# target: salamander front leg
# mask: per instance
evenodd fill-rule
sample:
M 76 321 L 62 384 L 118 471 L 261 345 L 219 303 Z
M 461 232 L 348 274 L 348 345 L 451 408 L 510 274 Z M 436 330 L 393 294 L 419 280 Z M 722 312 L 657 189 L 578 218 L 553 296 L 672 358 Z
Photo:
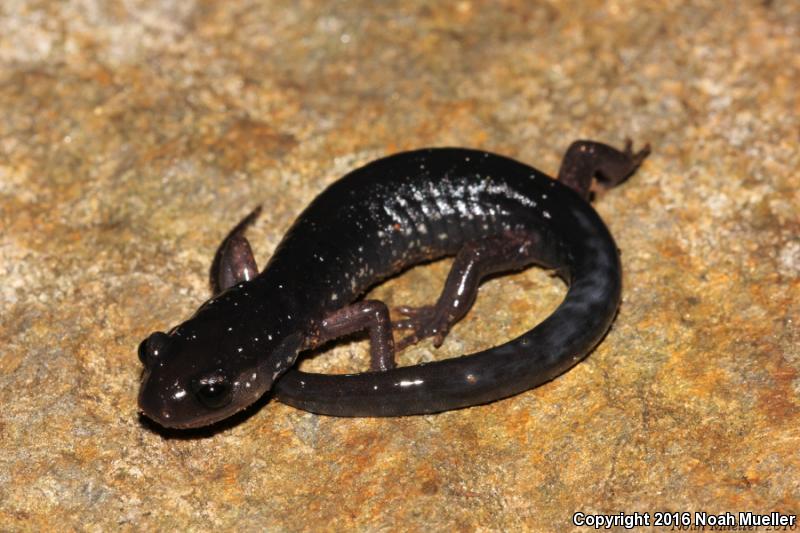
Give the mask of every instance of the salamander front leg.
M 314 345 L 320 344 L 359 331 L 368 330 L 370 338 L 371 371 L 385 371 L 395 367 L 395 350 L 391 323 L 388 309 L 384 303 L 376 300 L 363 300 L 338 310 L 325 317 L 319 325 L 319 335 Z
M 209 274 L 212 291 L 215 295 L 243 281 L 248 281 L 258 275 L 257 265 L 250 245 L 244 233 L 260 214 L 262 207 L 258 206 L 232 229 L 217 249 Z
M 395 329 L 410 329 L 412 333 L 396 343 L 398 351 L 426 337 L 434 337 L 434 346 L 439 347 L 453 325 L 465 315 L 475 300 L 480 282 L 483 278 L 491 274 L 520 269 L 535 263 L 550 266 L 539 250 L 541 239 L 537 233 L 523 231 L 509 232 L 479 240 L 468 242 L 458 253 L 446 280 L 444 288 L 435 305 L 416 307 L 401 306 L 396 311 L 408 317 L 393 324 Z
M 584 198 L 588 197 L 593 178 L 597 178 L 606 187 L 611 188 L 625 181 L 640 165 L 650 152 L 650 147 L 648 143 L 635 154 L 632 150 L 632 141 L 628 139 L 622 151 L 602 143 L 592 141 L 580 140 L 572 143 L 565 154 L 558 175 L 558 180 L 576 191 Z

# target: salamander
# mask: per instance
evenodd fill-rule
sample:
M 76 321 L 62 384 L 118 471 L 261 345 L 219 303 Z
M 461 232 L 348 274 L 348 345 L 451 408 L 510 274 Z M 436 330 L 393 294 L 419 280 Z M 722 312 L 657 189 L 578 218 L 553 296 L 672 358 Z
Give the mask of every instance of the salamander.
M 629 140 L 622 151 L 593 141 L 576 141 L 567 149 L 556 179 L 514 159 L 483 151 L 461 148 L 431 148 L 399 153 L 370 162 L 329 185 L 297 218 L 259 274 L 245 231 L 258 215 L 258 208 L 233 228 L 217 250 L 210 273 L 215 294 L 186 321 L 166 332 L 153 332 L 139 345 L 138 354 L 144 367 L 138 404 L 145 416 L 168 428 L 194 428 L 216 423 L 249 406 L 271 390 L 278 401 L 324 415 L 376 417 L 427 414 L 482 404 L 515 395 L 555 378 L 582 360 L 607 332 L 615 316 L 621 297 L 621 267 L 618 249 L 608 229 L 588 201 L 593 182 L 613 188 L 631 175 L 650 152 L 649 145 L 635 153 Z M 405 367 L 395 366 L 395 352 L 430 336 L 439 347 L 453 324 L 467 313 L 477 294 L 479 284 L 487 275 L 523 269 L 533 264 L 553 271 L 569 285 L 564 300 L 547 319 L 517 338 L 477 353 Z M 438 301 L 427 306 L 398 308 L 401 317 L 394 322 L 382 301 L 359 299 L 370 287 L 410 266 L 448 256 L 456 257 Z M 370 341 L 370 372 L 341 375 L 306 373 L 294 367 L 301 352 L 357 331 L 367 331 Z

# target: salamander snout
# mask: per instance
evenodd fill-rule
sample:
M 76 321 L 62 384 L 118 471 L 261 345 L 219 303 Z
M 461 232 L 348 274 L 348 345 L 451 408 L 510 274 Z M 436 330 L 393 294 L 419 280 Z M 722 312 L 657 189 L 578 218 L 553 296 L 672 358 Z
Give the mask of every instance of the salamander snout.
M 189 323 L 166 333 L 158 331 L 149 335 L 138 347 L 138 356 L 144 366 L 138 401 L 140 412 L 161 426 L 173 428 L 188 428 L 209 425 L 224 419 L 248 406 L 269 390 L 274 380 L 275 366 L 271 361 L 264 369 L 259 363 L 254 352 L 247 351 L 241 342 L 227 342 L 227 327 L 210 328 L 205 324 Z

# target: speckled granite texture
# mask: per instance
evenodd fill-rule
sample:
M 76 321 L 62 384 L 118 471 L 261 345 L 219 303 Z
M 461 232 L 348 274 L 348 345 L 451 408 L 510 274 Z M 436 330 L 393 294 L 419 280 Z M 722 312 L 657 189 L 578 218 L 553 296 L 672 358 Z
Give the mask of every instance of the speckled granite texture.
M 573 512 L 737 511 L 800 512 L 800 10 L 797 2 L 457 2 L 147 2 L 138 0 L 10 1 L 0 7 L 0 530 L 347 530 L 570 530 Z M 186 318 L 208 295 L 206 275 L 215 246 L 233 224 L 259 202 L 266 210 L 251 238 L 262 265 L 296 214 L 326 185 L 356 165 L 401 149 L 433 145 L 477 146 L 516 157 L 552 174 L 569 142 L 581 136 L 620 145 L 626 136 L 653 143 L 653 154 L 633 180 L 595 202 L 621 247 L 625 274 L 624 302 L 609 336 L 582 365 L 543 387 L 491 405 L 433 416 L 378 420 L 322 418 L 271 402 L 237 425 L 203 438 L 167 438 L 139 422 L 135 403 L 140 372 L 135 347 L 146 334 Z M 534 325 L 556 307 L 565 289 L 543 271 L 534 270 L 486 283 L 474 309 L 437 351 L 429 341 L 401 353 L 401 364 L 452 356 L 502 342 Z M 428 303 L 437 295 L 447 263 L 412 270 L 375 291 L 392 305 Z M 340 345 L 303 364 L 332 373 L 366 368 L 364 341 Z

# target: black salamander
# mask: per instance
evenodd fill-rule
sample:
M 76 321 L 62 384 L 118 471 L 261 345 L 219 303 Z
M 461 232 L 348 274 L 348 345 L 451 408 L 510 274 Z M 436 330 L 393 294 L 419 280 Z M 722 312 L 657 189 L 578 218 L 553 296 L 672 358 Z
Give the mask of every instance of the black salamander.
M 145 415 L 165 427 L 190 428 L 213 424 L 243 409 L 271 390 L 281 402 L 317 413 L 341 416 L 394 416 L 432 413 L 490 402 L 528 390 L 563 373 L 584 358 L 609 329 L 621 299 L 621 269 L 617 246 L 603 222 L 587 201 L 593 179 L 610 188 L 630 177 L 650 151 L 648 146 L 634 154 L 629 140 L 623 152 L 597 142 L 577 141 L 567 150 L 556 181 L 528 165 L 496 154 L 461 148 L 435 148 L 406 152 L 379 159 L 347 174 L 320 194 L 296 220 L 260 274 L 244 232 L 259 214 L 257 209 L 235 227 L 220 246 L 211 269 L 217 293 L 188 320 L 166 333 L 154 332 L 138 346 L 144 370 L 138 404 Z M 480 280 L 490 274 L 521 269 L 534 264 L 554 270 L 569 286 L 565 299 L 546 320 L 516 339 L 477 353 L 424 364 L 395 368 L 394 352 L 429 336 L 440 346 L 450 327 L 465 315 L 475 299 Z M 404 318 L 391 323 L 385 303 L 358 299 L 372 285 L 413 265 L 447 256 L 456 256 L 440 298 L 431 306 L 398 309 Z M 371 372 L 343 375 L 310 374 L 293 368 L 299 353 L 361 329 L 370 336 Z M 393 330 L 408 331 L 395 345 Z

